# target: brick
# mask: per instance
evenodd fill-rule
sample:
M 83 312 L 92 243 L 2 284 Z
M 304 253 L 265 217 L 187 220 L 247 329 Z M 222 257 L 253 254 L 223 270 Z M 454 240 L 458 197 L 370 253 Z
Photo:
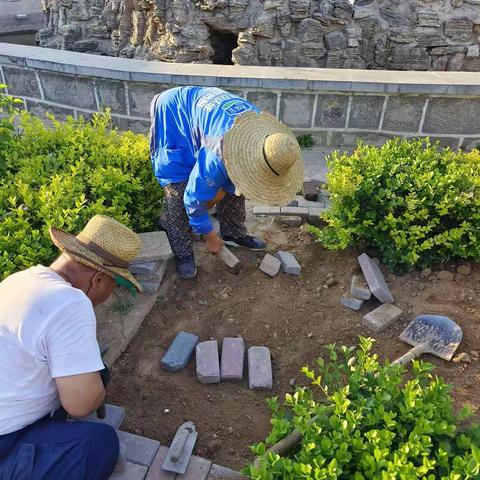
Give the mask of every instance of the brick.
M 147 232 L 139 234 L 142 242 L 142 246 L 140 251 L 136 258 L 131 262 L 132 264 L 162 260 L 167 260 L 171 258 L 172 252 L 166 233 L 162 231 L 156 231 L 154 232 Z
M 375 129 L 379 128 L 379 123 L 381 116 L 384 101 L 384 97 L 380 96 L 367 96 L 359 95 L 353 97 L 351 108 L 351 111 L 348 128 Z
M 209 472 L 212 462 L 206 459 L 193 455 L 191 456 L 187 469 L 183 475 L 178 475 L 177 479 L 178 478 L 184 480 L 206 480 Z
M 123 472 L 115 472 L 108 478 L 111 480 L 144 480 L 147 473 L 147 467 L 128 462 L 125 462 L 125 468 Z
M 238 472 L 222 466 L 216 464 L 212 464 L 209 474 L 207 478 L 209 480 L 241 480 L 246 478 Z
M 281 214 L 284 215 L 290 215 L 299 216 L 303 218 L 307 218 L 309 214 L 308 208 L 306 207 L 282 207 L 281 210 Z
M 127 114 L 125 88 L 124 82 L 101 79 L 97 79 L 97 91 L 99 100 L 100 108 L 103 109 L 106 107 L 110 108 L 113 113 Z
M 302 190 L 302 194 L 303 196 L 306 200 L 316 202 L 318 199 L 318 191 L 317 187 L 314 182 L 308 181 L 304 182 L 303 181 Z
M 276 255 L 279 260 L 280 260 L 281 264 L 281 268 L 283 272 L 288 274 L 295 275 L 300 275 L 301 271 L 301 267 L 296 259 L 292 253 L 284 251 L 279 251 Z
M 161 283 L 164 277 L 169 261 L 167 260 L 163 260 L 155 262 L 159 267 L 151 274 L 135 274 L 136 279 L 140 282 L 157 282 Z M 144 264 L 137 264 L 140 265 L 146 265 Z
M 158 441 L 123 431 L 118 431 L 117 433 L 121 444 L 125 445 L 125 450 L 124 457 L 126 461 L 148 467 L 151 465 L 160 445 Z
M 119 454 L 116 465 L 114 471 L 115 472 L 124 472 L 126 468 L 126 461 L 125 456 L 126 450 L 126 446 L 124 443 L 120 442 L 119 447 Z
M 68 116 L 74 117 L 74 110 L 69 108 L 64 108 L 56 105 L 52 105 L 40 101 L 28 100 L 26 101 L 27 107 L 27 111 L 31 114 L 42 119 L 43 123 L 46 125 L 51 125 L 51 121 L 46 118 L 46 114 L 50 114 L 54 115 L 55 119 L 62 121 L 66 121 Z
M 299 227 L 303 224 L 303 220 L 302 217 L 296 216 L 280 216 L 276 218 L 276 222 L 279 224 L 285 225 L 291 227 Z
M 281 264 L 280 260 L 269 254 L 266 254 L 261 263 L 260 267 L 259 267 L 261 271 L 272 277 L 275 277 L 278 273 L 280 269 L 281 265 Z
M 124 407 L 106 404 L 106 416 L 103 420 L 98 418 L 95 412 L 85 417 L 80 418 L 76 420 L 82 421 L 95 422 L 107 424 L 118 430 L 122 424 L 125 416 L 125 411 Z
M 365 301 L 360 299 L 349 297 L 343 297 L 340 301 L 341 304 L 353 310 L 358 311 L 363 306 L 364 302 Z
M 243 377 L 243 373 L 245 349 L 245 344 L 243 338 L 239 337 L 234 338 L 224 338 L 222 345 L 221 370 L 221 380 L 241 381 Z
M 175 473 L 163 470 L 161 467 L 166 456 L 168 452 L 168 447 L 160 446 L 149 469 L 145 480 L 176 480 L 176 475 Z
M 306 128 L 310 127 L 315 95 L 290 93 L 285 93 L 281 95 L 280 106 L 280 119 L 291 128 Z
M 132 274 L 151 275 L 155 274 L 158 269 L 159 269 L 160 265 L 160 261 L 151 261 L 147 262 L 142 262 L 138 263 L 130 264 L 128 268 Z
M 269 349 L 267 347 L 259 346 L 251 346 L 248 351 L 248 364 L 249 386 L 250 389 L 271 389 L 273 384 L 272 374 L 271 357 Z
M 353 298 L 364 300 L 369 300 L 371 297 L 371 292 L 365 279 L 364 275 L 353 275 L 351 283 L 351 294 Z
M 230 268 L 234 268 L 235 267 L 239 264 L 239 260 L 229 249 L 224 246 L 223 246 L 218 255 Z
M 197 376 L 200 382 L 205 384 L 216 383 L 220 382 L 220 373 L 218 349 L 218 344 L 217 340 L 200 342 L 196 348 L 196 368 Z
M 197 345 L 199 340 L 198 336 L 187 332 L 181 331 L 177 335 L 165 354 L 162 358 L 160 364 L 163 369 L 168 371 L 175 372 L 181 370 L 186 366 L 192 355 L 194 350 Z
M 143 294 L 154 294 L 159 290 L 161 282 L 159 281 L 140 281 L 139 284 L 141 285 Z
M 272 206 L 257 206 L 253 208 L 253 214 L 256 215 L 261 216 L 280 215 L 280 207 Z
M 394 301 L 393 297 L 378 265 L 365 253 L 364 253 L 358 257 L 358 261 L 372 294 L 380 301 L 383 303 L 393 303 Z
M 480 117 L 478 114 L 480 107 L 480 99 L 476 98 L 431 98 L 425 117 L 425 121 L 422 132 L 426 134 L 446 134 L 477 134 L 480 128 Z
M 417 132 L 420 122 L 425 102 L 425 98 L 412 96 L 392 96 L 388 98 L 387 106 L 383 123 L 382 130 L 386 130 L 398 132 Z
M 366 327 L 375 332 L 381 332 L 387 328 L 401 316 L 403 312 L 397 307 L 393 305 L 389 304 L 384 304 L 372 311 L 365 315 L 363 318 L 362 324 Z
M 315 122 L 315 127 L 340 128 L 345 128 L 346 117 L 349 99 L 348 95 L 318 95 L 317 100 L 317 108 Z
M 5 67 L 4 65 L 3 69 L 6 82 L 7 83 L 10 95 L 40 98 L 40 92 L 34 70 L 29 70 L 17 68 Z
M 277 94 L 272 92 L 260 92 L 248 92 L 247 97 L 248 101 L 252 103 L 262 110 L 270 113 L 274 116 L 276 116 L 277 100 Z
M 308 207 L 309 213 L 309 220 L 315 219 L 315 220 L 320 218 L 320 216 L 324 214 L 326 212 L 327 208 L 326 207 L 322 207 L 318 206 L 320 207 Z

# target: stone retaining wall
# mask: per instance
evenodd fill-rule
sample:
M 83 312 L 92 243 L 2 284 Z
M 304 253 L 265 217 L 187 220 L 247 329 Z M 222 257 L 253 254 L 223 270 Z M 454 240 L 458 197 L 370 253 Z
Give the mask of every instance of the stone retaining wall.
M 119 128 L 148 133 L 149 123 L 149 105 L 153 95 L 173 86 L 186 85 L 216 86 L 242 95 L 263 109 L 272 113 L 291 127 L 297 135 L 311 133 L 318 146 L 350 146 L 361 140 L 378 145 L 393 137 L 418 137 L 429 136 L 445 145 L 469 149 L 480 142 L 480 78 L 476 73 L 430 72 L 399 72 L 266 67 L 253 67 L 163 63 L 124 59 L 0 43 L 0 80 L 9 85 L 8 93 L 22 98 L 26 109 L 41 117 L 47 110 L 60 118 L 83 115 L 88 116 L 106 107 L 111 108 L 113 121 Z

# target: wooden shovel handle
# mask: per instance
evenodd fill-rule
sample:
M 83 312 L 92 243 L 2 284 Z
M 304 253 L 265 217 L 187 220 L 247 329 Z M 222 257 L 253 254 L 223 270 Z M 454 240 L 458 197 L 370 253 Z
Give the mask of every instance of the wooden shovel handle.
M 421 355 L 426 352 L 428 348 L 428 344 L 426 342 L 415 347 L 410 350 L 405 354 L 397 359 L 393 362 L 392 361 L 392 365 L 404 365 L 408 364 L 411 360 L 413 360 Z

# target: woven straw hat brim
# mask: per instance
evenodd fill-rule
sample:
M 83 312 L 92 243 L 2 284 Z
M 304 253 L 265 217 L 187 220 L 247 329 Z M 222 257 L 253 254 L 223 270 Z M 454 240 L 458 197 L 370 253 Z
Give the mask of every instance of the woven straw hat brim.
M 232 128 L 225 134 L 223 146 L 223 159 L 230 179 L 238 190 L 249 199 L 263 204 L 283 206 L 290 202 L 297 192 L 301 190 L 304 177 L 303 160 L 299 160 L 290 168 L 286 174 L 278 176 L 273 173 L 265 162 L 263 151 L 264 142 L 266 137 L 275 133 L 282 133 L 295 137 L 287 126 L 268 113 L 248 112 L 237 117 Z
M 73 259 L 98 271 L 114 277 L 117 275 L 127 280 L 133 284 L 140 293 L 143 289 L 128 269 L 107 265 L 109 266 L 104 266 L 105 260 L 88 249 L 73 235 L 69 233 L 54 227 L 50 227 L 50 235 L 53 242 L 60 251 Z

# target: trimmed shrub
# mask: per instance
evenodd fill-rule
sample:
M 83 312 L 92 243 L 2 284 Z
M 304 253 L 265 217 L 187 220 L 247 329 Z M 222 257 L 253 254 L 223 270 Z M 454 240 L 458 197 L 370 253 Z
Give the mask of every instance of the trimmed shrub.
M 480 152 L 476 150 L 470 153 L 456 152 L 433 145 L 428 140 L 404 141 L 396 139 L 388 142 L 380 148 L 359 144 L 352 156 L 335 152 L 329 159 L 328 189 L 331 193 L 331 209 L 321 217 L 328 223 L 325 228 L 309 228 L 327 249 L 343 249 L 353 245 L 375 248 L 386 265 L 395 272 L 403 272 L 415 267 L 422 268 L 454 259 L 480 260 Z
M 4 151 L 4 172 L 0 180 L 0 278 L 38 263 L 49 263 L 57 253 L 49 237 L 48 230 L 51 225 L 75 233 L 79 231 L 93 215 L 100 213 L 109 215 L 138 231 L 155 230 L 155 221 L 162 199 L 162 191 L 153 175 L 149 158 L 148 138 L 144 135 L 137 135 L 130 132 L 121 133 L 111 128 L 109 112 L 95 115 L 90 123 L 82 118 L 75 120 L 70 117 L 63 123 L 56 121 L 53 116 L 48 116 L 53 126 L 48 127 L 39 119 L 23 111 L 16 119 L 16 133 L 12 133 L 13 118 L 8 118 L 5 132 L 9 135 L 8 146 Z M 0 99 L 11 107 L 13 103 L 1 94 Z M 0 147 L 0 162 L 2 158 L 2 151 Z
M 282 406 L 275 397 L 268 401 L 272 414 L 272 430 L 266 440 L 251 448 L 259 457 L 259 467 L 248 466 L 243 471 L 253 480 L 295 480 L 300 479 L 323 480 L 343 479 L 362 480 L 370 479 L 387 480 L 395 479 L 452 480 L 480 479 L 480 429 L 479 425 L 461 426 L 470 414 L 466 408 L 458 415 L 454 414 L 449 386 L 431 373 L 433 365 L 420 361 L 414 361 L 412 374 L 405 378 L 405 367 L 379 363 L 377 355 L 371 353 L 373 340 L 360 337 L 359 348 L 327 346 L 327 359 L 317 359 L 317 370 L 304 367 L 302 371 L 311 382 L 311 387 L 296 388 L 295 393 L 286 395 Z M 300 443 L 285 457 L 266 452 L 267 447 L 282 439 L 296 428 L 302 435 Z

